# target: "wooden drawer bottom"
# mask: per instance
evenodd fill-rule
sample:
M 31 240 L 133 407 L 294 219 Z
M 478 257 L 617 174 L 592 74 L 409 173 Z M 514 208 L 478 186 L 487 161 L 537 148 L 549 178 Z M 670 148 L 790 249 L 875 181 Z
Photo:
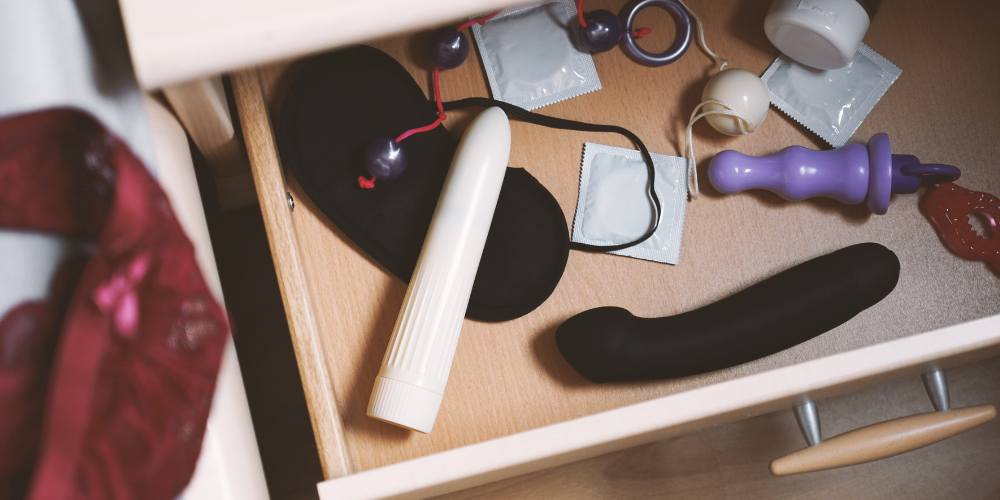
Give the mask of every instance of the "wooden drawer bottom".
M 357 249 L 312 203 L 281 165 L 271 124 L 280 116 L 283 95 L 302 62 L 289 62 L 241 71 L 233 75 L 238 108 L 325 474 L 333 480 L 320 485 L 321 494 L 339 498 L 419 497 L 443 493 L 570 462 L 789 407 L 808 397 L 820 399 L 1000 354 L 1000 286 L 984 265 L 960 260 L 945 249 L 917 205 L 921 195 L 896 196 L 888 215 L 872 216 L 863 209 L 828 200 L 789 203 L 765 192 L 722 197 L 702 184 L 703 197 L 688 204 L 680 265 L 670 266 L 613 256 L 571 252 L 565 275 L 549 300 L 531 314 L 510 322 L 490 324 L 466 320 L 445 398 L 433 434 L 421 436 L 365 417 L 365 407 L 406 286 Z M 619 305 L 641 316 L 668 316 L 712 302 L 799 262 L 863 240 L 880 242 L 898 254 L 903 268 L 898 286 L 885 300 L 830 332 L 786 351 L 726 370 L 681 379 L 639 384 L 594 385 L 586 382 L 564 362 L 554 346 L 553 331 L 569 316 L 594 306 Z M 984 16 L 973 9 L 951 9 L 944 21 L 938 8 L 886 2 L 865 41 L 905 71 L 854 136 L 858 142 L 887 131 L 897 152 L 963 167 L 963 186 L 1000 193 L 1000 172 L 993 163 L 1000 153 L 993 131 L 966 117 L 1000 116 L 1000 98 L 994 90 L 998 66 L 954 57 L 974 45 L 1000 60 L 1000 47 L 979 39 L 916 36 L 923 30 L 940 30 L 943 23 L 967 37 L 987 37 L 988 32 L 963 29 Z M 682 128 L 702 89 L 711 62 L 694 50 L 667 69 L 639 68 L 616 51 L 594 56 L 604 89 L 544 108 L 543 114 L 596 123 L 615 123 L 636 132 L 653 152 L 677 155 Z M 573 219 L 582 146 L 587 140 L 628 147 L 620 138 L 544 130 L 514 121 L 511 166 L 526 168 L 555 196 L 568 220 Z M 722 137 L 705 126 L 694 127 L 704 180 L 705 159 L 726 148 L 760 156 L 794 144 L 819 148 L 816 138 L 775 110 L 754 134 L 737 138 Z M 715 29 L 712 46 L 759 75 L 778 54 L 761 33 Z M 422 35 L 406 35 L 370 42 L 398 60 L 427 91 L 430 75 L 419 49 Z M 464 65 L 443 75 L 444 100 L 489 95 L 475 51 Z M 729 26 L 733 19 L 762 19 L 767 6 L 729 0 L 706 0 L 700 9 L 706 26 Z M 453 134 L 460 134 L 473 114 L 454 111 L 444 123 Z M 619 8 L 609 0 L 595 2 L 593 8 Z

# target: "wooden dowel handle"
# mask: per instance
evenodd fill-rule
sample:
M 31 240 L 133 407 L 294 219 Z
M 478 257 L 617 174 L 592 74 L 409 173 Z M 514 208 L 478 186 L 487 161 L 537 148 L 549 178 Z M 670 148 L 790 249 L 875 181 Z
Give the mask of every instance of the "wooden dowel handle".
M 932 444 L 987 422 L 995 418 L 997 409 L 991 405 L 979 406 L 920 414 L 882 422 L 844 433 L 816 445 L 795 452 L 773 461 L 770 465 L 771 473 L 779 476 L 841 467 L 869 462 L 898 455 Z

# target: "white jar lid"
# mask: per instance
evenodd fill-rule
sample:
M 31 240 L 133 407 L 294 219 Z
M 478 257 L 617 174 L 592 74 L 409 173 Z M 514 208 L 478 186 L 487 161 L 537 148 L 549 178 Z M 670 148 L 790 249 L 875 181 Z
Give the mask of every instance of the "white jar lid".
M 819 69 L 836 69 L 847 65 L 853 58 L 870 24 L 870 20 L 864 8 L 855 0 L 774 0 L 765 19 L 764 28 L 769 39 L 782 52 L 799 63 Z

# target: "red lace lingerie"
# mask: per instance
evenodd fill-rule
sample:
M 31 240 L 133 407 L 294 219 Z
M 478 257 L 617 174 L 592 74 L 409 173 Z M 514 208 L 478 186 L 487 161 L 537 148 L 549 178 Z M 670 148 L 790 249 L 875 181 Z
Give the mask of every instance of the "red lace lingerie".
M 25 497 L 32 500 L 109 499 L 174 500 L 193 476 L 228 328 L 224 314 L 211 295 L 196 264 L 193 247 L 181 229 L 162 190 L 127 146 L 85 113 L 70 109 L 54 109 L 0 119 L 0 229 L 51 233 L 72 241 L 77 255 L 64 261 L 47 302 L 26 302 L 15 307 L 0 319 L 0 500 Z

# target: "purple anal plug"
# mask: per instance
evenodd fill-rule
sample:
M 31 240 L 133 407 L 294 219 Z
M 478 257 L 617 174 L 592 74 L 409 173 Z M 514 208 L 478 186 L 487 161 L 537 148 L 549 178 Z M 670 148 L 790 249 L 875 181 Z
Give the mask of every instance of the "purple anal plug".
M 797 146 L 790 147 L 770 156 L 754 157 L 730 150 L 719 153 L 712 161 L 707 172 L 712 186 L 724 194 L 732 194 L 751 189 L 764 189 L 775 193 L 789 201 L 796 201 L 816 197 L 829 197 L 848 204 L 864 203 L 873 213 L 881 215 L 887 212 L 891 195 L 895 193 L 913 193 L 923 184 L 936 184 L 957 180 L 961 174 L 959 169 L 951 165 L 921 164 L 914 155 L 892 155 L 888 135 L 881 133 L 872 137 L 867 147 L 859 144 L 851 144 L 829 151 L 817 151 Z

